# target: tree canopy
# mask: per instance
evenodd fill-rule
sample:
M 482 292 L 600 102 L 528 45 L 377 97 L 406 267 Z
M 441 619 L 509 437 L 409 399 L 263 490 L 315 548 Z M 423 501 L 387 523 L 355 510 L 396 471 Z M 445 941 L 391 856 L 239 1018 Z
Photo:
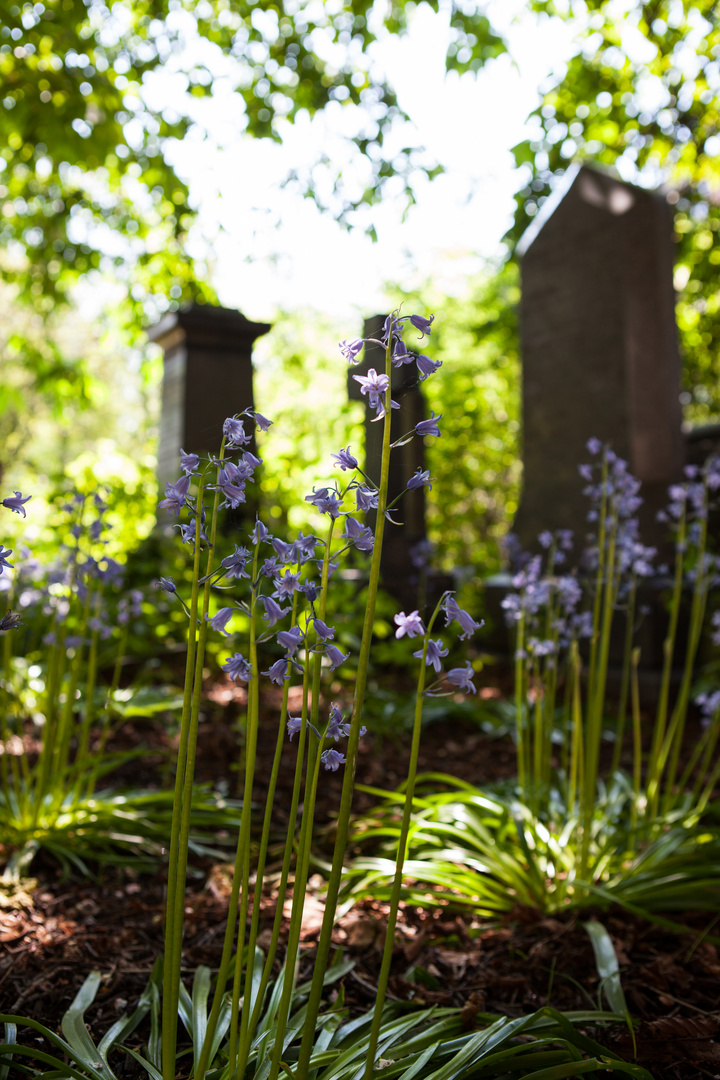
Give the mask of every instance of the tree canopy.
M 188 262 L 184 244 L 193 216 L 186 188 L 167 161 L 168 142 L 182 137 L 190 123 L 181 106 L 153 109 L 143 91 L 152 73 L 173 59 L 183 92 L 196 96 L 213 94 L 213 76 L 202 51 L 187 49 L 189 39 L 203 39 L 233 61 L 235 89 L 244 102 L 247 135 L 279 140 L 282 123 L 294 120 L 303 110 L 312 115 L 333 102 L 359 111 L 355 145 L 372 163 L 372 178 L 360 202 L 381 197 L 385 180 L 400 173 L 411 198 L 410 172 L 427 168 L 414 146 L 386 153 L 385 136 L 402 114 L 390 84 L 375 78 L 368 50 L 380 34 L 406 32 L 406 3 L 390 3 L 382 20 L 373 0 L 278 0 L 270 3 L 241 0 L 49 0 L 37 3 L 4 4 L 0 36 L 0 83 L 4 93 L 0 115 L 0 243 L 5 250 L 3 271 L 35 308 L 49 310 L 84 272 L 106 264 L 132 265 L 133 296 L 139 303 L 154 292 L 178 299 L 212 291 Z M 505 47 L 483 13 L 457 0 L 445 0 L 453 31 L 446 66 L 459 71 L 476 70 Z
M 528 183 L 516 193 L 517 211 L 509 239 L 516 242 L 548 195 L 554 180 L 576 159 L 587 159 L 618 168 L 623 176 L 656 186 L 665 184 L 674 207 L 678 243 L 675 280 L 678 291 L 678 322 L 685 359 L 685 401 L 688 417 L 701 420 L 720 411 L 720 294 L 717 283 L 720 248 L 717 241 L 720 228 L 720 8 L 710 0 L 578 0 L 566 4 L 553 0 L 531 0 L 535 11 L 574 20 L 578 28 L 577 49 L 561 76 L 545 85 L 542 102 L 531 116 L 531 135 L 514 149 L 517 163 L 528 167 Z

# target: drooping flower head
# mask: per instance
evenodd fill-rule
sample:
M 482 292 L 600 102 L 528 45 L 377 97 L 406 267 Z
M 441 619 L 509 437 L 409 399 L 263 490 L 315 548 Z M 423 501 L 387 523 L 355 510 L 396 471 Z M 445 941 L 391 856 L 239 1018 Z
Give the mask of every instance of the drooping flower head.
M 344 655 L 338 647 L 330 643 L 325 643 L 324 652 L 330 663 L 330 668 L 332 672 L 343 663 L 350 655 L 350 653 Z
M 229 417 L 223 422 L 223 434 L 226 440 L 226 444 L 228 448 L 236 448 L 244 446 L 251 442 L 250 436 L 246 434 L 242 420 Z
M 274 684 L 282 686 L 284 680 L 290 677 L 288 669 L 288 659 L 284 657 L 275 662 L 268 670 L 261 673 L 267 675 Z
M 471 663 L 467 662 L 464 667 L 450 669 L 446 674 L 445 678 L 449 683 L 465 693 L 476 693 L 476 688 L 472 680 L 474 674 Z
M 346 759 L 345 755 L 336 750 L 331 748 L 323 752 L 321 756 L 321 760 L 326 770 L 336 772 L 339 768 L 339 766 L 345 763 Z
M 10 496 L 2 500 L 2 505 L 13 512 L 17 513 L 23 517 L 26 517 L 26 512 L 24 508 L 24 504 L 31 500 L 32 496 L 23 497 L 20 491 L 15 491 L 13 496 Z
M 286 650 L 286 656 L 293 656 L 304 639 L 304 632 L 297 626 L 284 631 L 279 632 L 276 639 L 279 645 Z
M 439 437 L 441 433 L 437 422 L 442 418 L 442 414 L 435 417 L 434 410 L 431 410 L 431 417 L 416 424 L 415 431 L 418 435 Z
M 441 659 L 448 655 L 448 649 L 443 644 L 441 639 L 434 640 L 430 639 L 428 642 L 425 661 L 426 665 L 433 667 L 437 674 L 440 672 L 442 665 Z M 414 657 L 422 659 L 423 653 L 422 649 L 413 653 Z
M 357 460 L 350 452 L 349 446 L 347 449 L 343 448 L 337 453 L 331 455 L 335 460 L 335 464 L 340 466 L 342 471 L 349 470 L 354 470 L 358 468 L 359 464 Z
M 374 542 L 374 535 L 372 531 L 369 527 L 364 527 L 352 517 L 348 516 L 345 520 L 346 527 L 344 532 L 341 534 L 343 538 L 348 539 L 358 550 L 368 552 L 373 550 Z
M 247 683 L 251 680 L 252 674 L 252 665 L 238 652 L 229 657 L 222 666 L 222 670 L 226 672 L 234 681 Z
M 466 611 L 462 610 L 452 596 L 448 596 L 443 603 L 443 608 L 446 618 L 446 627 L 453 621 L 457 621 L 463 631 L 459 636 L 461 641 L 471 637 L 474 633 L 484 625 L 484 621 L 476 622 Z
M 185 506 L 190 485 L 190 476 L 186 474 L 174 483 L 167 483 L 165 489 L 165 498 L 159 502 L 159 507 L 167 510 L 177 518 Z
M 194 453 L 187 453 L 181 448 L 180 455 L 180 467 L 186 475 L 197 473 L 199 462 L 199 456 Z
M 407 490 L 416 490 L 422 488 L 423 486 L 427 486 L 429 490 L 432 490 L 432 484 L 429 470 L 422 470 L 419 466 L 415 473 L 407 480 Z
M 230 633 L 226 629 L 227 624 L 230 620 L 233 614 L 233 609 L 230 607 L 223 607 L 212 617 L 206 614 L 206 620 L 211 628 L 222 633 L 226 636 L 230 636 Z
M 348 362 L 354 365 L 358 363 L 358 354 L 362 351 L 364 344 L 364 339 L 354 338 L 356 339 L 344 340 L 339 343 L 339 347 L 342 354 Z

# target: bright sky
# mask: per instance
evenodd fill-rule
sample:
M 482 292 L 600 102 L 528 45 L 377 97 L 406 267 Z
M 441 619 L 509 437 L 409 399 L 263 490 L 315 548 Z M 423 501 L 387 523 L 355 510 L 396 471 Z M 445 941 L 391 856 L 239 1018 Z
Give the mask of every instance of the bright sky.
M 507 35 L 512 53 L 489 64 L 479 76 L 444 76 L 444 56 L 448 39 L 447 17 L 422 4 L 414 12 L 408 37 L 380 42 L 373 61 L 386 72 L 415 129 L 415 137 L 446 169 L 445 175 L 419 188 L 417 203 L 402 222 L 401 203 L 390 199 L 371 213 L 379 238 L 374 244 L 360 227 L 348 232 L 296 192 L 279 186 L 290 168 L 309 169 L 323 151 L 340 152 L 336 133 L 343 113 L 290 126 L 282 146 L 239 135 L 242 105 L 221 70 L 214 83 L 212 99 L 193 99 L 193 111 L 210 136 L 204 139 L 199 129 L 173 150 L 173 163 L 190 184 L 191 199 L 198 209 L 197 248 L 209 237 L 213 253 L 215 284 L 223 305 L 240 308 L 251 319 L 271 319 L 276 310 L 309 307 L 341 315 L 378 309 L 384 282 L 418 283 L 429 278 L 452 291 L 486 258 L 496 255 L 513 210 L 513 194 L 525 181 L 514 167 L 510 148 L 523 138 L 525 118 L 538 102 L 538 86 L 571 52 L 571 32 L 567 24 L 529 15 L 524 0 L 491 0 L 488 6 L 495 27 Z M 172 72 L 166 72 L 152 89 L 158 100 L 172 100 Z

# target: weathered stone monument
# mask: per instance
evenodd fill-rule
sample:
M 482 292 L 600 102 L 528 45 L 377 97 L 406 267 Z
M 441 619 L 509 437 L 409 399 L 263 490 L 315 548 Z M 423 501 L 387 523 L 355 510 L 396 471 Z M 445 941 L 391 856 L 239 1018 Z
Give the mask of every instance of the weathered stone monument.
M 609 444 L 642 482 L 641 533 L 645 543 L 662 545 L 664 532 L 654 518 L 665 501 L 668 484 L 681 478 L 685 457 L 679 397 L 680 365 L 674 308 L 672 210 L 662 194 L 625 183 L 597 169 L 585 166 L 569 170 L 562 191 L 548 200 L 518 246 L 522 261 L 521 341 L 523 369 L 523 490 L 514 529 L 523 547 L 532 549 L 540 530 L 572 529 L 581 547 L 586 533 L 587 503 L 577 465 L 590 459 L 585 446 L 592 435 Z
M 237 311 L 208 305 L 194 305 L 186 309 L 169 313 L 148 332 L 151 339 L 164 349 L 164 366 L 158 462 L 158 475 L 161 486 L 178 478 L 180 450 L 197 453 L 218 453 L 223 422 L 229 416 L 253 405 L 253 394 L 251 354 L 254 341 L 270 330 L 270 325 L 251 322 Z
M 422 602 L 419 592 L 428 576 L 429 566 L 423 566 L 423 548 L 427 538 L 425 519 L 425 487 L 406 492 L 392 516 L 399 524 L 386 526 L 382 551 L 381 573 L 384 586 L 406 606 L 406 610 L 417 608 Z M 415 364 L 410 364 L 392 369 L 391 383 L 392 397 L 401 407 L 392 411 L 391 436 L 393 442 L 412 430 L 418 422 L 426 418 L 425 405 Z M 416 437 L 393 450 L 390 461 L 388 501 L 392 502 L 406 487 L 408 481 L 417 469 L 425 469 L 424 440 Z M 372 411 L 365 408 L 365 470 L 374 481 L 379 480 L 382 446 L 382 423 L 372 422 Z M 371 367 L 382 373 L 385 369 L 385 351 L 378 345 L 366 344 L 360 363 L 348 369 L 348 395 L 351 400 L 361 400 L 366 403 L 353 376 L 366 373 Z M 386 315 L 376 315 L 364 321 L 363 338 L 380 338 Z M 428 581 L 430 594 L 437 592 L 437 582 L 433 579 Z M 442 589 L 451 585 L 443 580 Z

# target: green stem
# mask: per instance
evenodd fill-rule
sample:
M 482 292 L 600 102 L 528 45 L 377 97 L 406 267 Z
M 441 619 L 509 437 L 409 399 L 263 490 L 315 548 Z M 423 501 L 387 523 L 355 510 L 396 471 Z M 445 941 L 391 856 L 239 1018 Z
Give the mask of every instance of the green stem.
M 390 973 L 396 926 L 403 880 L 403 870 L 408 844 L 419 753 L 428 646 L 431 630 L 445 596 L 439 602 L 431 618 L 424 638 L 416 694 L 413 730 L 402 820 L 396 858 L 396 866 L 391 895 L 386 934 L 374 1008 L 365 1068 L 365 1080 L 371 1080 L 375 1067 L 375 1061 L 382 1022 L 382 1015 Z
M 201 515 L 203 503 L 204 476 L 200 476 L 196 501 L 196 530 L 184 690 L 179 742 L 177 757 L 168 865 L 164 953 L 162 1009 L 162 1066 L 163 1080 L 174 1080 L 176 1068 L 176 1037 L 180 971 L 179 963 L 176 970 L 176 940 L 179 935 L 181 949 L 182 921 L 178 927 L 175 920 L 176 896 L 178 889 L 178 863 L 181 828 L 183 791 L 192 708 L 193 681 L 198 631 L 198 621 L 201 536 Z M 184 901 L 184 881 L 182 891 Z
M 632 576 L 626 614 L 626 622 L 622 672 L 619 704 L 615 736 L 615 743 L 611 768 L 611 776 L 619 770 L 623 744 L 632 658 L 632 643 L 634 632 L 635 606 L 636 596 L 636 578 L 634 574 Z
M 288 1016 L 293 994 L 309 866 L 315 801 L 321 756 L 319 741 L 311 730 L 309 738 L 307 769 L 302 821 L 301 827 L 286 956 L 284 965 L 285 975 L 281 997 L 274 1023 L 274 1042 L 272 1051 L 270 1071 L 268 1080 L 278 1080 Z M 303 690 L 305 699 L 307 698 L 309 666 L 306 663 Z M 303 727 L 306 716 L 306 706 L 303 710 Z
M 381 465 L 373 554 L 371 563 L 363 631 L 359 656 L 353 707 L 331 872 L 327 887 L 325 909 L 316 956 L 314 973 L 307 1008 L 307 1014 L 298 1061 L 297 1076 L 307 1075 L 315 1037 L 315 1026 L 320 1007 L 325 973 L 330 953 L 331 941 L 347 843 L 357 761 L 359 738 L 367 680 L 376 601 L 380 576 L 380 565 L 385 523 L 390 463 L 391 399 L 392 371 L 391 358 L 392 326 L 388 335 L 385 371 L 388 381 L 385 403 Z
M 294 843 L 294 828 L 297 817 L 302 780 L 302 773 L 306 728 L 304 723 L 301 728 L 288 828 L 274 921 L 271 939 L 252 1013 L 245 1026 L 244 1017 L 235 1076 L 239 1078 L 243 1076 L 249 1055 L 252 1036 L 259 1018 L 266 989 L 270 979 L 278 944 L 283 915 L 283 909 Z M 321 579 L 321 588 L 319 610 L 321 619 L 326 620 L 330 554 L 335 521 L 331 518 L 325 549 Z M 319 703 L 319 695 L 315 689 L 313 700 L 313 715 L 316 715 L 316 710 Z M 315 675 L 319 672 L 322 657 L 316 657 Z
M 647 772 L 648 818 L 652 819 L 657 813 L 658 788 L 659 784 L 658 768 L 660 751 L 665 735 L 673 657 L 678 624 L 682 590 L 684 554 L 686 531 L 686 519 L 684 510 L 678 524 L 675 561 L 673 590 L 670 606 L 670 616 L 667 635 L 663 644 L 663 667 L 660 691 Z
M 631 700 L 633 727 L 633 799 L 631 819 L 631 833 L 635 833 L 642 776 L 642 733 L 638 671 L 640 656 L 640 649 L 636 648 L 632 650 L 631 693 Z
M 515 703 L 516 747 L 518 782 L 519 789 L 524 800 L 528 800 L 527 777 L 525 761 L 525 721 L 527 696 L 524 694 L 525 670 L 522 654 L 524 650 L 524 611 L 521 610 L 517 628 L 515 654 L 515 677 L 514 681 Z
M 248 697 L 248 721 L 245 745 L 245 779 L 243 793 L 243 809 L 241 817 L 240 842 L 242 860 L 241 867 L 240 902 L 233 988 L 231 1002 L 231 1015 L 228 1057 L 228 1069 L 231 1076 L 234 1069 L 237 1050 L 238 1018 L 240 1004 L 243 954 L 247 955 L 247 976 L 245 1001 L 249 1003 L 249 992 L 252 981 L 254 954 L 254 940 L 245 951 L 245 937 L 250 890 L 250 842 L 251 814 L 259 720 L 259 675 L 255 628 L 257 597 L 254 595 L 251 609 L 249 655 L 252 671 Z M 213 1038 L 215 1030 L 214 1024 L 206 1037 L 206 1044 Z M 256 884 L 257 909 L 259 913 L 259 897 Z M 258 878 L 262 887 L 260 866 L 258 868 Z M 253 580 L 257 571 L 254 565 Z M 256 547 L 255 565 L 258 560 Z

